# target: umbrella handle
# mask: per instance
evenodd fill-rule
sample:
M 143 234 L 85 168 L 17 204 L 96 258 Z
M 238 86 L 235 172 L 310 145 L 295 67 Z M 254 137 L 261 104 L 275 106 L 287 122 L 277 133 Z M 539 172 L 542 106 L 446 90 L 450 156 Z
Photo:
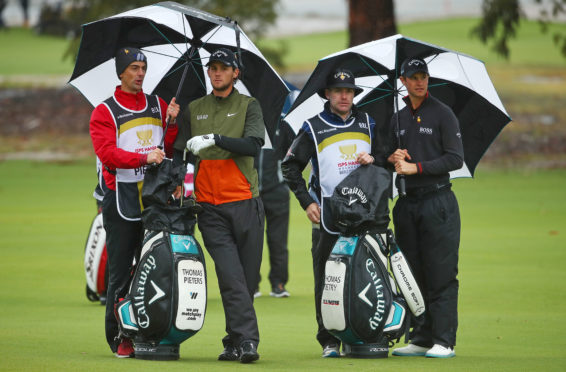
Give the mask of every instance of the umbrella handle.
M 184 68 L 183 73 L 181 78 L 176 92 L 175 97 L 179 97 L 181 89 L 187 74 L 188 68 L 188 63 L 186 63 Z M 166 124 L 162 138 L 160 143 L 158 146 L 159 149 L 163 150 L 164 146 L 164 140 L 166 136 L 167 131 L 169 127 L 171 119 L 171 117 L 167 117 Z
M 398 148 L 401 149 L 401 140 L 399 110 L 398 102 L 397 79 L 395 79 L 395 86 L 394 95 L 395 93 L 394 99 L 396 111 L 396 125 L 398 144 Z M 406 195 L 405 175 L 398 174 L 399 184 L 398 192 L 401 197 L 405 197 Z
M 406 175 L 398 175 L 399 181 L 399 194 L 401 197 L 405 197 L 406 195 L 405 176 Z

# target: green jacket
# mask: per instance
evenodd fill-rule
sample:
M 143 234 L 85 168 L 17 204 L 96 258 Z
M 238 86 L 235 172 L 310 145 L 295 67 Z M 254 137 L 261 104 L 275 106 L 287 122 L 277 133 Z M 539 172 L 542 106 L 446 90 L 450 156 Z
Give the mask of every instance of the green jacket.
M 254 158 L 229 152 L 217 146 L 212 146 L 200 151 L 195 168 L 195 193 L 199 202 L 206 202 L 217 204 L 247 199 L 259 196 L 257 171 L 254 167 Z M 191 136 L 198 136 L 212 133 L 234 138 L 253 137 L 264 138 L 265 130 L 260 105 L 254 98 L 242 95 L 235 88 L 228 97 L 222 98 L 210 94 L 194 101 L 189 104 Z

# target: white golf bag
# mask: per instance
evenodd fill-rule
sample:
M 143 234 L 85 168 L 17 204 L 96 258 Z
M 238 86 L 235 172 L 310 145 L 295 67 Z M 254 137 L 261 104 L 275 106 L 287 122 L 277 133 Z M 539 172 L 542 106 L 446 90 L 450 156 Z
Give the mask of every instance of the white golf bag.
M 106 233 L 103 226 L 102 213 L 98 213 L 95 217 L 91 225 L 88 237 L 85 246 L 84 263 L 84 267 L 86 279 L 86 295 L 89 300 L 94 302 L 99 300 L 104 305 L 106 301 L 106 294 L 108 277 L 107 268 Z

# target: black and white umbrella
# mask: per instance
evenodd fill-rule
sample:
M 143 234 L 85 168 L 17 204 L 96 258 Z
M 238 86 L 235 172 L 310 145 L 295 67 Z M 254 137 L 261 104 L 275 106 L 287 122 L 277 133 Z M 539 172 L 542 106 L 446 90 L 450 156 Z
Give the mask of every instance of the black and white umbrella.
M 148 58 L 148 69 L 143 86 L 144 92 L 158 95 L 168 102 L 173 97 L 177 97 L 177 101 L 182 107 L 191 101 L 211 92 L 212 88 L 206 74 L 206 64 L 211 53 L 219 47 L 225 47 L 237 53 L 241 69 L 241 75 L 235 87 L 242 93 L 256 98 L 261 106 L 266 127 L 266 146 L 270 146 L 287 95 L 289 91 L 284 82 L 235 21 L 173 2 L 161 2 L 156 4 L 135 9 L 97 21 L 83 25 L 83 34 L 74 70 L 69 83 L 79 90 L 94 107 L 113 94 L 116 85 L 121 84 L 115 73 L 114 55 L 120 48 L 128 46 L 141 49 Z
M 354 98 L 354 102 L 361 110 L 370 114 L 375 120 L 379 136 L 388 136 L 391 117 L 395 111 L 404 107 L 403 99 L 397 99 L 406 95 L 406 90 L 398 78 L 401 63 L 408 57 L 420 57 L 427 62 L 430 75 L 429 90 L 434 96 L 452 108 L 459 121 L 464 149 L 464 164 L 462 168 L 451 173 L 451 178 L 462 177 L 472 177 L 478 162 L 503 128 L 511 119 L 507 113 L 489 77 L 483 62 L 463 54 L 397 34 L 393 36 L 353 47 L 330 55 L 319 60 L 317 65 L 285 119 L 298 132 L 304 121 L 322 111 L 325 101 L 318 96 L 317 91 L 325 86 L 326 76 L 336 68 L 341 67 L 351 70 L 356 77 L 356 84 L 365 90 Z

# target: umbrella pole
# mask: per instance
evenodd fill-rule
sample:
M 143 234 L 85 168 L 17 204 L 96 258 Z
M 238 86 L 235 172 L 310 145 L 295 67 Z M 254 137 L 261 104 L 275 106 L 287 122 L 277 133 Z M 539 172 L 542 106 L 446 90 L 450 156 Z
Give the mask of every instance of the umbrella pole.
M 182 76 L 176 92 L 175 97 L 179 97 L 181 89 L 187 74 L 188 68 L 188 63 L 186 63 L 184 68 Z M 164 141 L 166 134 L 170 124 L 171 118 L 167 117 L 166 121 L 166 125 L 160 144 L 157 148 L 163 149 Z
M 245 69 L 241 55 L 240 38 L 240 30 L 238 26 L 238 24 L 235 20 L 235 27 L 236 25 L 235 32 L 237 49 L 238 59 L 238 64 L 240 68 L 240 74 L 239 79 L 243 81 L 243 74 Z
M 183 203 L 185 191 L 185 181 L 184 179 L 181 185 L 181 190 L 180 205 L 181 209 L 183 207 Z M 187 150 L 185 147 L 183 154 L 183 164 L 185 165 L 185 169 L 186 167 L 186 160 Z M 186 172 L 186 168 L 185 170 Z
M 395 85 L 394 89 L 395 95 L 394 100 L 395 104 L 396 116 L 396 124 L 398 144 L 398 147 L 400 150 L 401 146 L 400 121 L 399 114 L 398 100 L 397 79 L 395 79 Z M 403 197 L 406 196 L 405 175 L 399 174 L 397 176 L 399 179 L 399 195 Z

